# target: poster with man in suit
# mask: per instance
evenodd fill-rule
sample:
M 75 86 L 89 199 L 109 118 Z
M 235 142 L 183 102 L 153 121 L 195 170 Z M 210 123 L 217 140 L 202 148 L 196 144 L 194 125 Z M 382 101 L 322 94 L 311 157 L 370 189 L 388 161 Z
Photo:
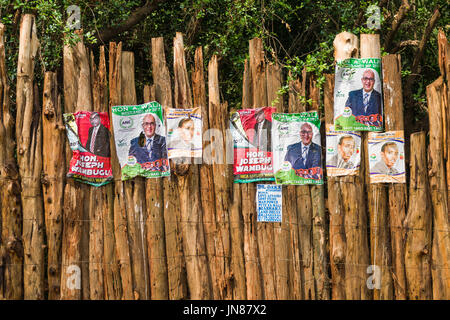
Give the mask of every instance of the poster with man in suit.
M 326 130 L 326 162 L 327 176 L 336 176 L 355 175 L 359 172 L 361 153 L 361 135 L 359 132 L 351 131 L 335 131 L 333 125 L 327 125 Z
M 334 122 L 335 130 L 340 131 L 382 131 L 383 127 L 383 109 L 380 74 L 381 72 L 381 59 L 348 59 L 337 63 L 335 74 L 334 105 Z
M 257 181 L 274 181 L 272 161 L 272 138 L 271 134 L 272 126 L 272 114 L 277 110 L 273 107 L 264 107 L 255 109 L 245 109 L 232 113 L 230 119 L 230 130 L 233 138 L 234 146 L 234 164 L 233 168 L 234 172 L 235 182 L 240 183 L 245 183 Z
M 141 105 L 123 106 L 112 106 L 112 112 L 114 131 L 114 137 L 117 154 L 121 168 L 122 176 L 122 180 L 127 180 L 137 176 L 142 176 L 147 178 L 167 176 L 170 175 L 170 171 L 165 134 L 165 129 L 162 106 L 156 102 L 150 102 Z
M 403 131 L 388 131 L 390 132 L 379 133 L 369 132 L 368 142 L 370 178 L 370 183 L 406 183 L 405 170 L 404 141 L 404 135 Z
M 317 111 L 297 114 L 287 114 L 277 113 L 273 114 L 272 138 L 273 148 L 274 169 L 275 177 L 277 184 L 323 184 L 322 153 L 320 138 L 320 122 Z
M 96 186 L 101 186 L 113 180 L 110 159 L 110 134 L 109 129 L 110 125 L 108 113 L 104 112 L 100 112 L 80 111 L 75 113 L 68 113 L 63 115 L 68 139 L 73 153 L 67 176 L 81 182 Z

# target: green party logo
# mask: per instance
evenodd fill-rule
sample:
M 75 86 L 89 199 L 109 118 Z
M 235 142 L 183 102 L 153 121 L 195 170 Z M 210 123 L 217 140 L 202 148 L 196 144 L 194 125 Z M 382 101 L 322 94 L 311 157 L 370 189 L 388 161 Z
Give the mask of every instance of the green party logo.
M 334 153 L 334 148 L 332 147 L 330 147 L 326 150 L 330 153 Z
M 370 157 L 371 160 L 375 160 L 376 159 L 376 155 L 375 154 L 371 154 Z
M 281 170 L 283 171 L 287 171 L 291 170 L 292 166 L 290 162 L 288 161 L 284 161 L 282 165 L 281 166 Z
M 345 107 L 343 112 L 343 116 L 346 117 L 350 117 L 352 115 L 352 111 L 350 107 Z
M 137 159 L 133 156 L 128 156 L 127 163 L 129 166 L 133 166 L 136 165 L 137 161 Z
M 120 119 L 120 123 L 119 124 L 121 128 L 128 129 L 132 127 L 133 125 L 133 119 L 130 117 L 126 118 L 124 118 Z
M 345 68 L 342 72 L 342 79 L 349 81 L 351 80 L 356 72 L 356 69 L 352 68 Z

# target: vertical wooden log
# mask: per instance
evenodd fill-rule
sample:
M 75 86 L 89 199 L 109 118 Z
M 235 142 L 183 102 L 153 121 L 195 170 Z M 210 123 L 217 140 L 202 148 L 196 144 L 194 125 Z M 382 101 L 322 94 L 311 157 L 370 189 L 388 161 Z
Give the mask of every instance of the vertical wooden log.
M 171 162 L 171 176 L 163 179 L 164 219 L 167 263 L 168 273 L 168 279 L 169 299 L 176 300 L 187 298 L 187 289 L 185 263 L 182 246 L 180 219 L 181 221 L 180 205 L 177 188 L 177 178 L 173 173 L 173 165 Z M 163 107 L 172 107 L 172 89 L 170 76 L 165 57 L 163 37 L 158 38 L 152 38 L 152 63 L 155 91 L 155 100 L 159 102 Z
M 18 67 L 16 94 L 17 111 L 16 122 L 17 157 L 22 186 L 23 229 L 22 233 L 24 250 L 24 299 L 44 299 L 44 225 L 43 206 L 41 190 L 42 150 L 42 133 L 39 100 L 37 96 L 37 87 L 33 87 L 34 71 L 34 62 L 39 44 L 37 37 L 35 19 L 33 15 L 27 14 L 22 17 L 20 29 Z
M 292 281 L 290 281 L 290 275 L 289 270 L 293 268 L 291 264 L 292 260 L 290 256 L 289 243 L 290 243 L 289 216 L 290 212 L 295 211 L 296 207 L 295 197 L 289 199 L 288 197 L 287 186 L 283 186 L 283 217 L 281 223 L 273 223 L 274 235 L 274 247 L 276 248 L 275 261 L 275 278 L 277 297 L 278 299 L 283 300 L 290 299 L 292 295 Z M 284 106 L 283 95 L 278 95 L 278 92 L 282 84 L 282 76 L 281 67 L 277 64 L 269 63 L 266 70 L 267 86 L 267 95 L 268 104 L 276 108 L 277 112 L 284 113 Z
M 2 190 L 0 197 L 0 277 L 0 299 L 17 300 L 23 298 L 23 253 L 22 230 L 22 217 L 18 166 L 15 158 L 14 119 L 10 109 L 10 93 L 5 58 L 4 29 L 4 25 L 0 23 L 0 190 Z
M 183 245 L 186 262 L 187 278 L 191 299 L 211 299 L 211 293 L 210 282 L 206 254 L 205 241 L 203 229 L 201 205 L 199 195 L 199 171 L 197 165 L 182 164 L 178 169 L 179 164 L 175 166 L 175 172 L 178 173 L 178 185 L 181 213 Z M 174 75 L 175 89 L 174 93 L 175 101 L 176 108 L 188 108 L 192 107 L 192 102 L 191 91 L 186 66 L 182 33 L 177 33 L 174 42 Z
M 370 184 L 368 155 L 368 151 L 360 153 L 366 157 L 360 161 L 365 163 L 365 169 L 366 173 L 365 177 L 368 190 L 368 196 L 370 223 L 371 260 L 373 265 L 381 270 L 381 285 L 380 289 L 374 287 L 374 299 L 393 299 L 393 281 L 390 271 L 390 267 L 392 263 L 392 254 L 390 246 L 390 241 L 388 213 L 388 190 L 386 184 Z M 362 34 L 360 38 L 360 44 L 361 58 L 381 58 L 380 51 L 379 35 L 375 34 Z M 366 149 L 367 145 L 368 133 L 363 133 L 361 142 Z
M 432 220 L 428 178 L 427 170 L 426 151 L 426 137 L 425 132 L 411 134 L 411 150 L 409 200 L 408 214 L 405 220 L 406 237 L 405 246 L 405 265 L 407 285 L 407 295 L 409 299 L 416 300 L 432 300 L 431 263 L 432 229 Z
M 262 285 L 262 273 L 259 255 L 257 237 L 256 219 L 257 219 L 255 198 L 256 200 L 256 189 L 254 185 L 255 184 L 247 183 L 238 185 L 241 192 L 242 210 L 242 214 L 244 225 L 244 253 L 246 278 L 247 298 L 251 300 L 258 300 L 264 298 L 264 293 Z M 244 66 L 243 85 L 242 108 L 249 108 L 253 106 L 253 95 L 252 76 L 249 61 L 246 60 Z
M 53 72 L 46 72 L 44 80 L 43 107 L 43 186 L 44 204 L 48 254 L 47 262 L 48 294 L 48 299 L 53 300 L 59 300 L 60 296 L 61 266 L 61 247 L 63 208 L 64 191 L 65 169 L 65 135 L 62 117 L 62 112 L 61 99 L 57 89 L 57 75 Z
M 397 300 L 406 300 L 406 279 L 404 261 L 405 254 L 404 241 L 405 237 L 404 222 L 406 215 L 406 204 L 407 200 L 406 189 L 406 184 L 389 184 L 388 192 L 389 202 L 389 216 L 393 270 L 391 271 L 393 279 L 395 298 Z M 387 55 L 382 58 L 383 78 L 384 111 L 385 119 L 385 131 L 395 131 L 404 130 L 403 109 L 403 100 L 401 84 L 401 63 L 399 55 Z
M 303 293 L 302 272 L 303 269 L 302 264 L 302 257 L 301 252 L 302 245 L 300 242 L 300 228 L 299 219 L 300 210 L 297 201 L 297 191 L 298 186 L 290 185 L 286 187 L 287 196 L 286 194 L 287 208 L 287 217 L 289 225 L 290 237 L 290 259 L 292 259 L 290 274 L 291 278 L 292 298 L 295 300 L 304 299 Z M 297 113 L 299 102 L 296 95 L 300 93 L 301 85 L 298 79 L 289 81 L 289 96 L 288 113 Z
M 169 295 L 168 286 L 168 276 L 166 250 L 164 226 L 164 212 L 163 183 L 162 179 L 146 179 L 146 198 L 147 218 L 146 222 L 147 234 L 147 243 L 149 262 L 149 269 L 151 300 L 161 300 L 168 299 Z M 155 101 L 155 86 L 144 86 L 144 102 Z
M 450 239 L 448 236 L 450 231 L 448 215 L 447 191 L 443 150 L 443 117 L 442 112 L 443 80 L 442 76 L 427 86 L 427 98 L 429 114 L 430 130 L 430 142 L 428 156 L 428 169 L 433 212 L 433 236 L 432 259 L 432 271 L 433 299 L 438 300 L 450 299 Z
M 273 224 L 269 223 L 257 223 L 257 228 L 258 249 L 259 249 L 262 272 L 264 295 L 264 299 L 276 299 L 277 297 L 275 281 L 275 261 Z M 249 41 L 250 65 L 250 69 L 252 77 L 253 108 L 258 108 L 268 106 L 267 97 L 267 87 L 266 70 L 262 40 L 258 38 L 254 38 Z M 252 187 L 256 189 L 255 184 L 251 183 Z M 255 202 L 257 198 L 253 198 L 252 201 Z M 255 210 L 255 219 L 257 215 Z
M 116 255 L 119 265 L 121 280 L 121 299 L 131 300 L 134 299 L 133 290 L 133 285 L 127 226 L 126 207 L 124 191 L 124 184 L 120 179 L 121 175 L 120 166 L 117 155 L 114 138 L 114 129 L 112 121 L 111 124 L 111 137 L 110 141 L 111 153 L 111 165 L 114 178 L 115 176 L 114 195 L 114 231 L 116 246 Z M 122 43 L 117 44 L 112 42 L 109 49 L 109 75 L 110 111 L 112 106 L 122 105 Z M 112 119 L 111 111 L 109 112 L 110 119 Z
M 219 288 L 217 299 L 232 299 L 232 294 L 231 281 L 232 277 L 231 272 L 231 248 L 230 225 L 229 211 L 230 212 L 231 187 L 232 176 L 227 164 L 226 145 L 226 136 L 228 125 L 228 112 L 226 103 L 222 104 L 220 102 L 218 67 L 218 58 L 214 55 L 211 59 L 208 66 L 209 96 L 209 122 L 214 130 L 219 130 L 222 134 L 222 141 L 214 142 L 217 147 L 213 152 L 213 158 L 216 160 L 212 163 L 215 200 L 215 215 L 214 220 L 216 228 L 216 232 L 214 236 L 215 251 L 213 261 L 216 279 L 213 279 L 213 284 Z
M 125 203 L 127 214 L 129 243 L 134 296 L 136 300 L 143 299 L 149 299 L 150 295 L 148 281 L 148 263 L 146 245 L 145 220 L 146 220 L 145 195 L 145 182 L 143 177 L 138 177 L 132 180 L 124 181 Z M 122 51 L 122 85 L 122 104 L 127 105 L 133 105 L 137 104 L 134 74 L 134 53 Z
M 332 276 L 331 286 L 332 300 L 345 300 L 345 253 L 346 247 L 344 221 L 345 209 L 343 206 L 343 196 L 340 181 L 344 179 L 340 177 L 327 177 L 328 195 L 328 205 L 330 217 L 329 227 L 330 255 L 331 276 Z M 325 120 L 326 125 L 333 125 L 334 121 L 334 74 L 327 74 L 324 86 L 324 98 Z

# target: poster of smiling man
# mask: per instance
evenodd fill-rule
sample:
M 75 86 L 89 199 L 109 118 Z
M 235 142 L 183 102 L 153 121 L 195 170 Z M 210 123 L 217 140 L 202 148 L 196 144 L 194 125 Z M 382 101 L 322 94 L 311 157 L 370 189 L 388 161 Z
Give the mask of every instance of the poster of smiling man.
M 355 59 L 351 58 L 337 63 L 335 73 L 334 106 L 334 120 L 335 130 L 340 131 L 382 131 L 383 127 L 383 111 L 380 72 L 381 74 L 381 59 Z
M 234 163 L 233 170 L 235 178 L 234 182 L 244 183 L 258 181 L 274 181 L 273 175 L 272 158 L 272 138 L 271 134 L 272 124 L 272 114 L 276 109 L 272 107 L 265 107 L 256 109 L 245 109 L 232 113 L 230 117 L 230 130 L 233 138 L 234 146 Z
M 122 106 L 112 106 L 112 113 L 115 141 L 118 159 L 121 167 L 122 176 L 122 180 L 127 180 L 137 176 L 142 176 L 148 178 L 161 177 L 170 175 L 170 171 L 165 134 L 165 129 L 162 106 L 156 102 L 151 102 L 140 105 Z
M 406 183 L 405 172 L 404 140 L 404 135 L 403 131 L 389 131 L 391 132 L 379 133 L 369 133 L 368 141 L 369 147 L 369 156 L 370 178 L 370 183 L 380 183 L 384 182 L 391 183 Z
M 167 126 L 167 133 L 168 155 L 168 159 L 177 158 L 202 158 L 202 121 L 200 108 L 186 109 L 181 109 L 167 108 L 166 116 Z
M 351 131 L 335 131 L 333 125 L 327 125 L 326 130 L 326 160 L 327 176 L 336 176 L 357 175 L 360 167 L 361 149 L 361 135 L 359 132 Z
M 113 178 L 111 169 L 110 154 L 110 134 L 109 130 L 110 126 L 109 117 L 107 113 L 103 112 L 97 112 L 81 111 L 76 113 L 68 113 L 63 115 L 66 128 L 67 135 L 73 154 L 69 167 L 68 177 L 74 178 L 75 180 L 95 186 L 101 186 L 112 181 Z
M 320 122 L 317 111 L 297 114 L 286 114 L 276 113 L 272 115 L 273 119 L 272 135 L 274 171 L 277 184 L 292 184 L 296 185 L 311 184 L 323 184 L 322 153 L 320 134 Z

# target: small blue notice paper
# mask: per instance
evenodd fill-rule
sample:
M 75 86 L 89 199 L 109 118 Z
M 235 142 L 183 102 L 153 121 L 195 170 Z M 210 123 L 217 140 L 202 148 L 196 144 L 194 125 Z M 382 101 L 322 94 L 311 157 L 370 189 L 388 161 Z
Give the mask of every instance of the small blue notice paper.
M 282 185 L 268 184 L 258 184 L 257 187 L 256 199 L 257 205 L 257 222 L 282 222 Z

